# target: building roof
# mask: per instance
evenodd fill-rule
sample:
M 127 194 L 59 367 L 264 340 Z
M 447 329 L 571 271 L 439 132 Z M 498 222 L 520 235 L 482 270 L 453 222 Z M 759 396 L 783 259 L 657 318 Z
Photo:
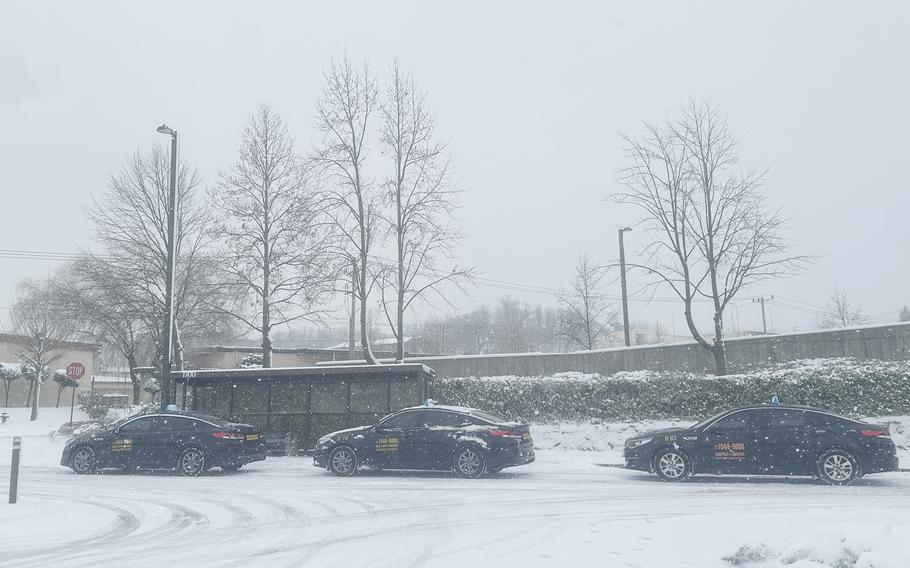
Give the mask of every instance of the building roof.
M 376 365 L 348 365 L 330 366 L 265 368 L 247 369 L 213 369 L 190 371 L 175 371 L 170 374 L 176 382 L 188 382 L 207 379 L 214 380 L 249 379 L 278 378 L 324 378 L 349 375 L 368 376 L 396 374 L 401 375 L 412 373 L 424 374 L 434 377 L 436 372 L 425 365 L 417 363 L 406 363 L 402 364 Z
M 75 350 L 89 351 L 94 353 L 100 349 L 100 345 L 98 344 L 75 341 L 55 341 L 55 343 L 59 343 L 61 347 L 68 349 Z M 0 343 L 13 343 L 22 344 L 30 340 L 30 337 L 19 334 L 5 333 L 0 333 Z

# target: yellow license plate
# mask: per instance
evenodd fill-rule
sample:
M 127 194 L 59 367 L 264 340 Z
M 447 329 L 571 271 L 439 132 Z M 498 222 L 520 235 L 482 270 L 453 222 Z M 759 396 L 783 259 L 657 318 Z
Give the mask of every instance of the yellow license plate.
M 255 435 L 247 435 L 246 438 L 247 441 L 253 441 L 258 440 L 260 436 L 257 434 L 253 434 Z

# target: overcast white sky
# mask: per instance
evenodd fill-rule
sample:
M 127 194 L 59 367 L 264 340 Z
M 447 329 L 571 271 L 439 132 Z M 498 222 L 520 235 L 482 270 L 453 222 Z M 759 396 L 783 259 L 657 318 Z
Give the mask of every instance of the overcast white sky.
M 346 49 L 356 59 L 368 58 L 381 74 L 394 54 L 428 91 L 438 112 L 438 133 L 450 142 L 460 184 L 466 189 L 460 223 L 467 236 L 460 257 L 491 279 L 555 288 L 567 285 L 577 252 L 586 248 L 604 262 L 616 257 L 616 227 L 636 222 L 639 214 L 601 199 L 618 188 L 614 175 L 622 163 L 618 131 L 634 131 L 643 120 L 657 121 L 693 96 L 719 103 L 741 142 L 742 164 L 760 169 L 770 166 L 767 190 L 792 218 L 789 233 L 801 251 L 821 255 L 806 275 L 756 286 L 747 295 L 774 295 L 791 304 L 823 305 L 835 284 L 843 288 L 873 317 L 891 319 L 910 301 L 908 256 L 910 199 L 905 168 L 910 132 L 910 4 L 903 2 L 850 3 L 822 2 L 551 2 L 368 3 L 364 2 L 56 2 L 4 1 L 0 7 L 0 171 L 0 249 L 75 252 L 91 244 L 82 209 L 129 153 L 165 141 L 153 129 L 163 121 L 180 131 L 182 158 L 194 162 L 208 184 L 234 159 L 238 129 L 259 100 L 268 100 L 286 118 L 302 150 L 316 142 L 312 116 L 324 68 Z M 0 258 L 0 305 L 8 306 L 17 279 L 47 273 L 53 263 Z M 815 326 L 813 313 L 774 305 L 771 311 L 776 331 Z M 661 320 L 669 329 L 674 304 L 631 304 L 632 319 Z M 760 328 L 760 310 L 746 299 L 737 306 L 740 327 Z M 505 291 L 481 286 L 461 306 L 493 300 Z M 627 234 L 630 257 L 645 243 L 641 231 Z M 551 302 L 547 294 L 510 292 L 532 302 Z M 632 290 L 643 281 L 631 274 Z

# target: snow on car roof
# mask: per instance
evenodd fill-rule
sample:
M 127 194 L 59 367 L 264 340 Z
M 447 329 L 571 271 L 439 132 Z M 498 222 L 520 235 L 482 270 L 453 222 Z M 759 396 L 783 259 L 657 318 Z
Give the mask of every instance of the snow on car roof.
M 427 404 L 404 408 L 403 410 L 426 409 L 438 409 L 470 414 L 475 412 L 479 412 L 479 409 L 457 406 L 433 404 Z

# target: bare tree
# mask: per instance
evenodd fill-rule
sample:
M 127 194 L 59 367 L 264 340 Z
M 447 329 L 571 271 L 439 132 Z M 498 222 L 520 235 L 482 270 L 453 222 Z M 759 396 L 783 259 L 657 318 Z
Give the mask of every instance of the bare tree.
M 53 298 L 49 291 L 49 282 L 40 280 L 26 280 L 17 285 L 17 298 L 10 311 L 10 330 L 23 338 L 17 348 L 17 354 L 22 363 L 23 375 L 31 381 L 30 400 L 31 406 L 30 421 L 37 420 L 41 388 L 47 380 L 49 366 L 64 356 L 66 342 L 74 332 L 72 321 L 68 318 L 60 316 L 54 309 Z
M 601 289 L 601 284 L 608 267 L 596 264 L 587 252 L 583 252 L 577 259 L 572 285 L 570 290 L 558 294 L 557 298 L 562 307 L 561 322 L 561 333 L 575 348 L 585 350 L 595 349 L 608 334 L 617 314 L 612 302 L 606 299 Z
M 262 366 L 268 368 L 272 363 L 271 329 L 301 319 L 317 321 L 324 308 L 324 298 L 331 289 L 335 273 L 330 252 L 331 234 L 328 230 L 319 192 L 315 190 L 294 150 L 294 143 L 282 119 L 266 104 L 261 104 L 242 130 L 238 160 L 230 173 L 221 174 L 219 185 L 209 193 L 220 214 L 213 231 L 222 244 L 223 268 L 232 287 L 239 292 L 240 300 L 228 309 L 220 308 L 262 337 Z M 249 296 L 256 298 L 252 312 L 247 308 Z
M 393 168 L 384 185 L 387 203 L 384 218 L 394 239 L 396 257 L 383 272 L 383 308 L 396 342 L 396 361 L 404 360 L 405 315 L 415 302 L 429 299 L 430 295 L 444 302 L 443 283 L 451 283 L 460 287 L 472 279 L 473 269 L 455 266 L 447 270 L 439 270 L 436 262 L 441 258 L 452 259 L 454 247 L 462 236 L 445 222 L 456 208 L 455 199 L 460 190 L 449 179 L 449 163 L 445 156 L 446 146 L 434 141 L 435 119 L 428 106 L 426 93 L 417 87 L 411 74 L 403 72 L 395 59 L 392 69 L 392 76 L 381 111 L 380 143 L 384 154 L 390 158 Z M 392 300 L 385 300 L 385 289 L 391 290 Z
M 903 306 L 899 314 L 899 321 L 902 322 L 906 322 L 910 321 L 910 310 L 907 306 Z
M 361 345 L 367 363 L 378 364 L 371 350 L 368 329 L 369 311 L 369 298 L 376 279 L 369 259 L 377 237 L 378 212 L 380 205 L 377 187 L 366 178 L 364 168 L 370 123 L 377 101 L 377 90 L 374 77 L 365 62 L 362 70 L 356 70 L 346 53 L 340 61 L 334 62 L 324 76 L 324 86 L 317 107 L 317 125 L 324 138 L 313 160 L 332 180 L 326 195 L 326 203 L 329 216 L 339 232 L 344 245 L 343 250 L 350 262 L 356 263 L 356 278 L 353 292 L 360 304 Z
M 67 285 L 54 287 L 57 309 L 67 316 L 82 323 L 80 331 L 91 340 L 110 349 L 125 360 L 129 369 L 132 386 L 133 404 L 140 404 L 141 384 L 138 368 L 149 364 L 155 353 L 156 326 L 160 316 L 156 311 L 157 303 L 150 301 L 136 282 L 118 277 L 110 268 L 116 265 L 107 259 L 89 256 L 58 271 Z
M 866 323 L 867 319 L 862 315 L 860 306 L 854 304 L 845 291 L 837 287 L 835 287 L 825 308 L 824 318 L 822 323 L 824 327 L 833 328 L 838 327 L 843 328 Z
M 147 152 L 135 152 L 111 179 L 104 194 L 92 200 L 86 212 L 94 227 L 94 239 L 105 248 L 102 254 L 88 255 L 95 273 L 112 295 L 123 300 L 123 307 L 130 315 L 130 324 L 118 323 L 118 335 L 127 337 L 143 326 L 156 346 L 156 358 L 160 358 L 164 348 L 160 341 L 165 323 L 164 306 L 167 265 L 167 210 L 170 165 L 168 152 L 159 146 Z M 177 227 L 174 298 L 175 332 L 171 334 L 178 347 L 188 335 L 210 334 L 227 326 L 224 316 L 209 307 L 225 297 L 224 287 L 215 276 L 216 260 L 206 253 L 208 219 L 207 212 L 194 201 L 194 193 L 199 183 L 196 172 L 181 162 L 178 166 L 176 221 Z M 183 362 L 178 348 L 178 368 Z
M 645 249 L 646 264 L 629 264 L 655 276 L 654 284 L 665 284 L 683 302 L 686 324 L 697 343 L 712 352 L 718 374 L 727 374 L 727 360 L 724 342 L 723 313 L 729 304 L 743 288 L 763 279 L 789 274 L 801 268 L 808 257 L 793 255 L 781 234 L 785 222 L 778 210 L 769 208 L 767 196 L 762 189 L 762 175 L 732 171 L 738 161 L 737 144 L 726 121 L 714 106 L 691 101 L 678 118 L 668 120 L 661 126 L 646 124 L 642 136 L 625 136 L 628 164 L 619 177 L 629 190 L 616 196 L 620 202 L 633 204 L 643 211 L 654 241 Z M 693 304 L 703 298 L 713 311 L 713 337 L 707 339 L 698 328 L 693 315 Z
M 22 378 L 22 373 L 21 366 L 17 363 L 0 363 L 0 380 L 2 380 L 5 392 L 4 407 L 9 407 L 9 396 L 12 385 L 18 379 Z

